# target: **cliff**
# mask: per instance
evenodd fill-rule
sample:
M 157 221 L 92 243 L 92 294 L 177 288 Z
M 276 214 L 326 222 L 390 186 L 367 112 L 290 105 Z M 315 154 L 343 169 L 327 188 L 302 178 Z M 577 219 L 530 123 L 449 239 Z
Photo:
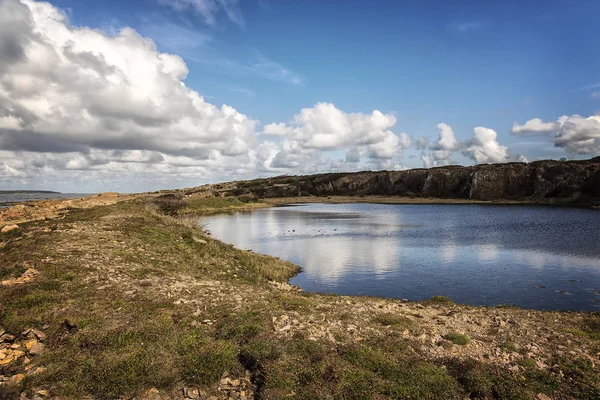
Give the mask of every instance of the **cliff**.
M 265 198 L 308 196 L 387 196 L 459 199 L 486 201 L 522 201 L 540 203 L 591 206 L 600 205 L 600 156 L 589 160 L 577 161 L 562 161 L 546 160 L 526 163 L 485 164 L 465 167 L 461 166 L 449 166 L 426 169 L 416 169 L 400 171 L 385 171 L 346 173 L 334 173 L 303 176 L 284 176 L 214 185 L 208 185 L 214 193 L 222 196 L 232 195 L 240 197 Z M 187 189 L 186 194 L 194 193 L 194 189 Z

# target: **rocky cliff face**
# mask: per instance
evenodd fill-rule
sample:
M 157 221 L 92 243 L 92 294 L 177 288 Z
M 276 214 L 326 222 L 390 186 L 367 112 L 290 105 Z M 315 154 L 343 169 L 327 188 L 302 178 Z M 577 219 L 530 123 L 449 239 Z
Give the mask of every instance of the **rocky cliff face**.
M 213 190 L 223 195 L 249 196 L 263 198 L 304 196 L 371 196 L 369 195 L 482 200 L 515 200 L 554 204 L 593 205 L 600 205 L 600 156 L 590 160 L 578 161 L 558 161 L 548 160 L 529 163 L 486 164 L 467 167 L 457 166 L 450 166 L 426 169 L 348 173 L 335 173 L 304 176 L 285 176 L 219 185 L 212 185 Z

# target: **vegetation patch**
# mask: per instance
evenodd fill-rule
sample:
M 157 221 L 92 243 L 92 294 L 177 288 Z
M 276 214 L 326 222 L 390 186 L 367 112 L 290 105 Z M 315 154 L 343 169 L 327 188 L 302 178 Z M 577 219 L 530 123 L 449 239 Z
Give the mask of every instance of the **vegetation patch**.
M 464 334 L 453 332 L 454 333 L 449 333 L 443 336 L 444 338 L 445 339 L 451 342 L 456 345 L 461 345 L 463 346 L 469 344 L 470 340 L 469 336 Z
M 433 304 L 443 304 L 445 305 L 454 304 L 454 301 L 453 301 L 449 298 L 445 296 L 440 295 L 436 295 L 427 300 L 426 299 L 426 303 Z

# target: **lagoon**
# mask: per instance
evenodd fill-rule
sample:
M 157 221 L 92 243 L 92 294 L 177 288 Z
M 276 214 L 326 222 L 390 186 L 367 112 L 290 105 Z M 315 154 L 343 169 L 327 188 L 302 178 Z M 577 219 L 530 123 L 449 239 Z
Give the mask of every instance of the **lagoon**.
M 302 267 L 302 272 L 289 281 L 306 291 L 397 298 L 419 301 L 438 295 L 444 295 L 459 303 L 491 306 L 504 304 L 543 310 L 600 310 L 600 212 L 584 209 L 507 205 L 427 205 L 371 204 L 355 203 L 351 204 L 301 204 L 205 217 L 202 222 L 215 238 L 242 248 L 292 261 Z

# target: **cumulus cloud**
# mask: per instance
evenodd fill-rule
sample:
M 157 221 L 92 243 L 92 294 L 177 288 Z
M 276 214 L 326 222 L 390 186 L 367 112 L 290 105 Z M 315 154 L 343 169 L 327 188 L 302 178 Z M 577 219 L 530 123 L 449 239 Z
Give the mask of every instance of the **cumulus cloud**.
M 500 145 L 497 140 L 497 133 L 491 129 L 483 127 L 475 127 L 472 138 L 465 143 L 462 152 L 465 156 L 478 163 L 494 163 L 510 161 L 511 157 L 508 147 Z
M 263 126 L 263 130 L 262 134 L 272 136 L 284 136 L 292 132 L 292 128 L 287 126 L 285 123 L 273 123 Z
M 390 166 L 394 168 L 396 164 L 390 163 L 393 158 L 397 157 L 402 150 L 410 147 L 412 143 L 411 137 L 405 133 L 397 135 L 390 129 L 396 125 L 396 118 L 389 114 L 384 114 L 377 110 L 370 114 L 356 113 L 346 113 L 330 103 L 319 103 L 312 107 L 303 109 L 288 123 L 274 123 L 265 125 L 262 134 L 267 135 L 284 137 L 282 149 L 273 160 L 272 166 L 276 168 L 296 168 L 307 163 L 313 164 L 328 152 L 344 151 L 346 155 L 344 160 L 349 163 L 359 163 L 368 159 L 370 163 L 361 165 L 374 168 Z M 340 168 L 338 159 L 335 167 Z M 347 166 L 352 169 L 358 166 Z
M 543 122 L 538 118 L 528 121 L 523 125 L 514 124 L 512 134 L 539 133 L 547 134 L 554 133 L 553 141 L 556 147 L 564 148 L 567 153 L 581 155 L 596 155 L 600 154 L 600 116 L 596 115 L 588 117 L 583 117 L 579 115 L 574 115 L 570 116 L 563 116 L 553 122 Z
M 158 52 L 153 42 L 127 27 L 113 36 L 96 30 L 71 26 L 64 14 L 50 4 L 30 1 L 2 0 L 0 6 L 0 45 L 9 55 L 1 57 L 0 100 L 0 147 L 15 151 L 88 152 L 93 149 L 146 150 L 201 159 L 219 156 L 244 156 L 255 139 L 256 122 L 226 104 L 219 108 L 208 103 L 195 91 L 187 87 L 182 81 L 188 73 L 187 67 L 179 56 Z
M 429 153 L 422 151 L 420 157 L 424 167 L 429 168 L 435 166 L 447 165 L 454 154 L 458 152 L 469 159 L 477 163 L 492 163 L 505 162 L 513 160 L 518 161 L 527 161 L 522 155 L 511 153 L 508 147 L 500 144 L 497 139 L 497 133 L 490 128 L 480 127 L 475 127 L 471 137 L 463 142 L 459 141 L 456 137 L 451 127 L 445 123 L 441 123 L 437 125 L 439 131 L 438 138 L 435 142 L 430 143 L 428 147 Z
M 538 118 L 535 118 L 528 121 L 523 125 L 519 125 L 516 121 L 513 125 L 511 132 L 516 135 L 527 133 L 549 133 L 555 130 L 557 124 L 554 122 L 547 123 Z
M 454 133 L 451 127 L 443 122 L 437 125 L 439 132 L 438 140 L 430 145 L 429 147 L 432 152 L 433 159 L 437 162 L 444 162 L 448 160 L 454 152 L 460 149 L 462 145 L 456 138 Z

